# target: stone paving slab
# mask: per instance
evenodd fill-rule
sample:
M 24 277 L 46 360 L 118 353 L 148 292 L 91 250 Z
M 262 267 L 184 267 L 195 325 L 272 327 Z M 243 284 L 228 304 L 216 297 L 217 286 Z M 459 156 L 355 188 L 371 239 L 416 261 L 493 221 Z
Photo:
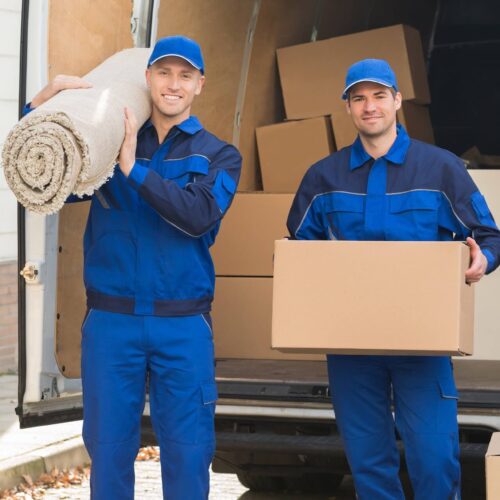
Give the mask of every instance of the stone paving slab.
M 34 478 L 44 472 L 48 472 L 54 467 L 63 468 L 81 464 L 89 459 L 82 442 L 81 435 L 82 422 L 80 421 L 45 426 L 26 429 L 20 429 L 18 418 L 14 411 L 17 404 L 17 387 L 18 379 L 17 375 L 0 375 L 0 490 L 9 488 L 19 483 L 23 474 L 29 474 Z

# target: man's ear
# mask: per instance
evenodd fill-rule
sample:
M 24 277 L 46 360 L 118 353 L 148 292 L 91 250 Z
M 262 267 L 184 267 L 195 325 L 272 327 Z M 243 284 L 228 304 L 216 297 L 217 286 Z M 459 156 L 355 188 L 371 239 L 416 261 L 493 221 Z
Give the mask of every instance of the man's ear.
M 145 70 L 145 74 L 146 82 L 149 89 L 151 86 L 151 72 L 150 68 L 148 68 Z
M 205 84 L 205 77 L 206 76 L 202 75 L 199 77 L 197 89 L 196 88 L 195 95 L 199 95 L 201 92 Z
M 401 108 L 402 102 L 402 95 L 400 92 L 396 92 L 395 97 L 394 95 L 395 105 L 395 109 L 398 110 Z
M 349 98 L 348 96 L 345 102 L 346 108 L 347 113 L 350 115 L 351 115 L 351 111 Z

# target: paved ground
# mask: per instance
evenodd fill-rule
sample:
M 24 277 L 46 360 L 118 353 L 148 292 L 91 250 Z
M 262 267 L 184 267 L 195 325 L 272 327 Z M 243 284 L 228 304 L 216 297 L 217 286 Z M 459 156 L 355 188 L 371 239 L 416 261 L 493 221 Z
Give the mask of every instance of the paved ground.
M 304 494 L 293 494 L 289 493 L 279 494 L 272 494 L 252 493 L 240 484 L 235 476 L 230 474 L 219 474 L 211 473 L 211 487 L 210 500 L 327 500 L 327 498 L 338 500 L 354 500 L 351 483 L 348 479 L 337 496 L 333 497 L 317 496 L 308 496 Z M 159 462 L 149 461 L 145 462 L 136 462 L 136 483 L 135 498 L 139 500 L 158 500 L 162 498 Z M 68 488 L 61 490 L 47 490 L 44 500 L 89 500 L 89 488 L 87 483 L 81 486 Z
M 35 477 L 55 467 L 61 468 L 79 464 L 84 460 L 88 460 L 81 438 L 81 421 L 46 426 L 37 428 L 25 429 L 20 429 L 18 418 L 14 411 L 17 404 L 17 375 L 0 375 L 0 491 L 9 488 L 18 483 L 22 474 L 28 474 Z

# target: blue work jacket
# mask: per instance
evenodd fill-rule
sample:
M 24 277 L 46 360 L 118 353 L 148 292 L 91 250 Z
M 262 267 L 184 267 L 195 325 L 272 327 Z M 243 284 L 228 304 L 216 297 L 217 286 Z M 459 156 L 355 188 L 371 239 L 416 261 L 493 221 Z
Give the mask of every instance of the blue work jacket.
M 376 160 L 369 156 L 358 137 L 353 144 L 329 156 L 313 165 L 304 176 L 291 208 L 287 225 L 293 239 L 318 240 L 332 239 L 345 240 L 440 241 L 465 240 L 469 235 L 475 239 L 488 260 L 487 272 L 494 270 L 500 263 L 500 233 L 483 196 L 479 191 L 468 173 L 462 160 L 446 150 L 409 138 L 403 127 L 398 125 L 397 138 L 388 152 Z
M 139 131 L 135 164 L 127 179 L 117 165 L 111 179 L 94 193 L 84 237 L 84 277 L 88 307 L 115 312 L 143 315 L 171 316 L 190 315 L 209 312 L 213 298 L 215 278 L 214 268 L 209 249 L 214 242 L 222 218 L 230 205 L 237 187 L 241 165 L 241 156 L 236 148 L 220 140 L 204 129 L 196 117 L 192 116 L 171 130 L 163 143 L 159 144 L 155 128 L 149 120 Z M 75 201 L 74 195 L 69 201 Z

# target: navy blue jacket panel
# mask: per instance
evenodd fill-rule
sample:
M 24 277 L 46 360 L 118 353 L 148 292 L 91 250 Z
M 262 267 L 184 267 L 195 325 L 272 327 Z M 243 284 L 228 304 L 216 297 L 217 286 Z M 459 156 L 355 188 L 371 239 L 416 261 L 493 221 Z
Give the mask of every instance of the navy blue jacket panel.
M 191 117 L 170 131 L 163 143 L 159 144 L 155 128 L 149 121 L 139 130 L 136 161 L 127 179 L 117 165 L 111 179 L 94 193 L 84 238 L 84 280 L 87 291 L 87 303 L 90 308 L 126 313 L 166 316 L 189 315 L 208 312 L 213 298 L 215 274 L 209 248 L 214 242 L 222 218 L 232 201 L 240 175 L 241 157 L 236 148 L 220 140 L 205 130 L 195 117 Z
M 313 165 L 304 177 L 293 202 L 287 224 L 292 239 L 386 240 L 401 241 L 439 241 L 464 240 L 469 236 L 473 237 L 480 246 L 488 261 L 488 274 L 500 264 L 500 232 L 482 195 L 468 173 L 462 160 L 446 150 L 409 138 L 404 128 L 399 125 L 397 138 L 387 154 L 375 160 L 366 153 L 359 138 L 351 146 L 344 148 Z

